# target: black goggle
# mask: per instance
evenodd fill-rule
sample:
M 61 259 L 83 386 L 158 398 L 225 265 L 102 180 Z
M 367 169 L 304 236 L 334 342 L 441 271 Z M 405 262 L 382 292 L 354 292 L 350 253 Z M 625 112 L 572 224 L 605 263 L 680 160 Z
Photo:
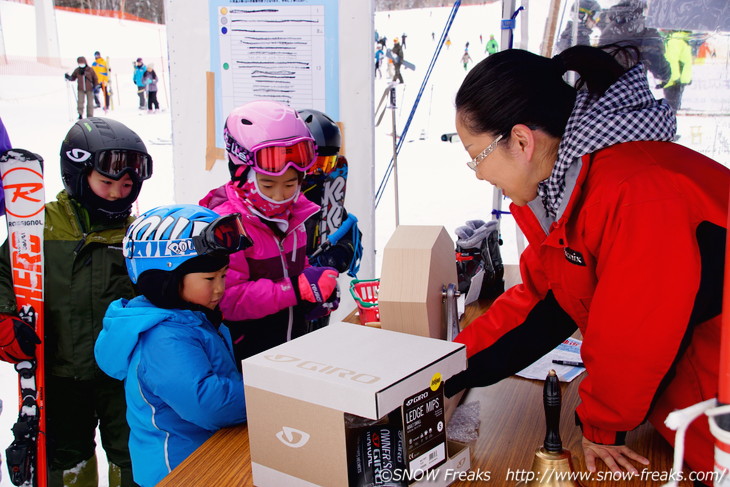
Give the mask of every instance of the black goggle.
M 146 153 L 137 151 L 121 149 L 108 149 L 97 152 L 94 163 L 94 169 L 101 174 L 112 179 L 117 180 L 125 173 L 131 173 L 137 176 L 138 180 L 145 180 L 151 177 L 153 169 L 152 159 L 150 155 Z
M 217 218 L 209 224 L 199 235 L 192 237 L 194 247 L 198 255 L 217 254 L 230 254 L 250 247 L 254 244 L 246 234 L 241 223 L 239 212 Z

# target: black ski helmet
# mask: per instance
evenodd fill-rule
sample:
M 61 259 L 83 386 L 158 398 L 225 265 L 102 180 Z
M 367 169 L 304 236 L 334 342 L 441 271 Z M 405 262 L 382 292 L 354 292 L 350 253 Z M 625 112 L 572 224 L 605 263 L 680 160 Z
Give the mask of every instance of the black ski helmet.
M 65 189 L 69 195 L 80 203 L 94 216 L 99 216 L 111 220 L 119 220 L 127 218 L 130 214 L 132 205 L 139 195 L 143 181 L 152 175 L 152 160 L 141 138 L 133 131 L 122 123 L 112 119 L 91 117 L 76 122 L 70 129 L 62 143 L 60 152 L 61 174 Z M 124 174 L 129 174 L 133 182 L 132 190 L 127 197 L 112 201 L 97 196 L 90 188 L 87 177 L 93 168 L 118 181 Z M 120 159 L 109 161 L 121 152 L 134 153 L 134 158 L 122 158 L 123 166 L 119 167 Z M 112 174 L 104 171 L 102 164 L 107 161 L 111 163 Z
M 339 128 L 335 122 L 327 115 L 320 111 L 312 109 L 299 110 L 300 117 L 306 122 L 307 126 L 316 142 L 318 156 L 326 156 L 337 155 L 341 146 L 341 133 Z

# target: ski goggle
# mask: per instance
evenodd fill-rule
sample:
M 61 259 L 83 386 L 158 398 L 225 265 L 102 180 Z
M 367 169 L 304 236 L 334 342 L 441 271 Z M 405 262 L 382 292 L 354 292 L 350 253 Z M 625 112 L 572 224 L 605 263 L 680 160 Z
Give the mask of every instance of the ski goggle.
M 337 163 L 338 155 L 334 155 L 326 156 L 317 156 L 316 160 L 311 169 L 312 173 L 322 172 L 323 173 L 330 173 L 335 167 Z
M 137 176 L 140 180 L 145 180 L 151 177 L 153 168 L 151 156 L 146 153 L 137 151 L 122 149 L 107 149 L 96 152 L 93 168 L 102 175 L 117 180 L 126 172 L 130 172 Z
M 250 247 L 254 244 L 246 234 L 242 225 L 239 212 L 217 218 L 202 230 L 199 235 L 192 237 L 194 248 L 198 255 L 221 254 L 230 254 Z
M 311 168 L 315 161 L 316 155 L 316 148 L 313 138 L 304 136 L 263 142 L 254 146 L 249 150 L 241 146 L 230 134 L 226 127 L 224 134 L 226 145 L 226 150 L 233 155 L 244 164 L 252 166 L 258 172 L 276 176 L 284 174 L 288 168 L 292 167 L 301 172 L 305 172 Z

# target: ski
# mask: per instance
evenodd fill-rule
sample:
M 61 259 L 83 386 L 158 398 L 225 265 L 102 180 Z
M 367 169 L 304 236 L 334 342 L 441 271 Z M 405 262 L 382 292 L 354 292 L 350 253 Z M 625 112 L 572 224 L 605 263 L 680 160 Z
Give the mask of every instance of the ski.
M 108 108 L 113 111 L 114 109 L 113 94 L 111 86 L 111 76 L 110 59 L 108 56 L 106 59 L 106 64 L 108 76 L 107 83 L 107 94 L 109 101 Z
M 11 270 L 19 317 L 31 325 L 42 340 L 44 336 L 43 251 L 43 234 L 45 219 L 45 196 L 43 174 L 43 161 L 41 157 L 23 149 L 10 149 L 0 154 L 0 170 L 5 198 Z M 5 452 L 11 482 L 16 486 L 33 487 L 46 487 L 48 483 L 46 444 L 44 346 L 42 342 L 36 348 L 36 359 L 22 362 L 14 366 L 19 375 L 19 419 L 13 427 L 14 440 Z

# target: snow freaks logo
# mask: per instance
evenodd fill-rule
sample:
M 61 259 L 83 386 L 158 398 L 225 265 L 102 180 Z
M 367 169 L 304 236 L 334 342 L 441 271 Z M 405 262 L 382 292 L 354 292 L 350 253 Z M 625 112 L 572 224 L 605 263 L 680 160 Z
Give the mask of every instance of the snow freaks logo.
M 43 178 L 42 174 L 32 169 L 23 167 L 16 167 L 6 172 L 3 176 L 2 181 L 6 196 L 5 204 L 7 213 L 18 218 L 28 218 L 36 215 L 43 211 L 45 202 L 39 195 L 43 195 Z

